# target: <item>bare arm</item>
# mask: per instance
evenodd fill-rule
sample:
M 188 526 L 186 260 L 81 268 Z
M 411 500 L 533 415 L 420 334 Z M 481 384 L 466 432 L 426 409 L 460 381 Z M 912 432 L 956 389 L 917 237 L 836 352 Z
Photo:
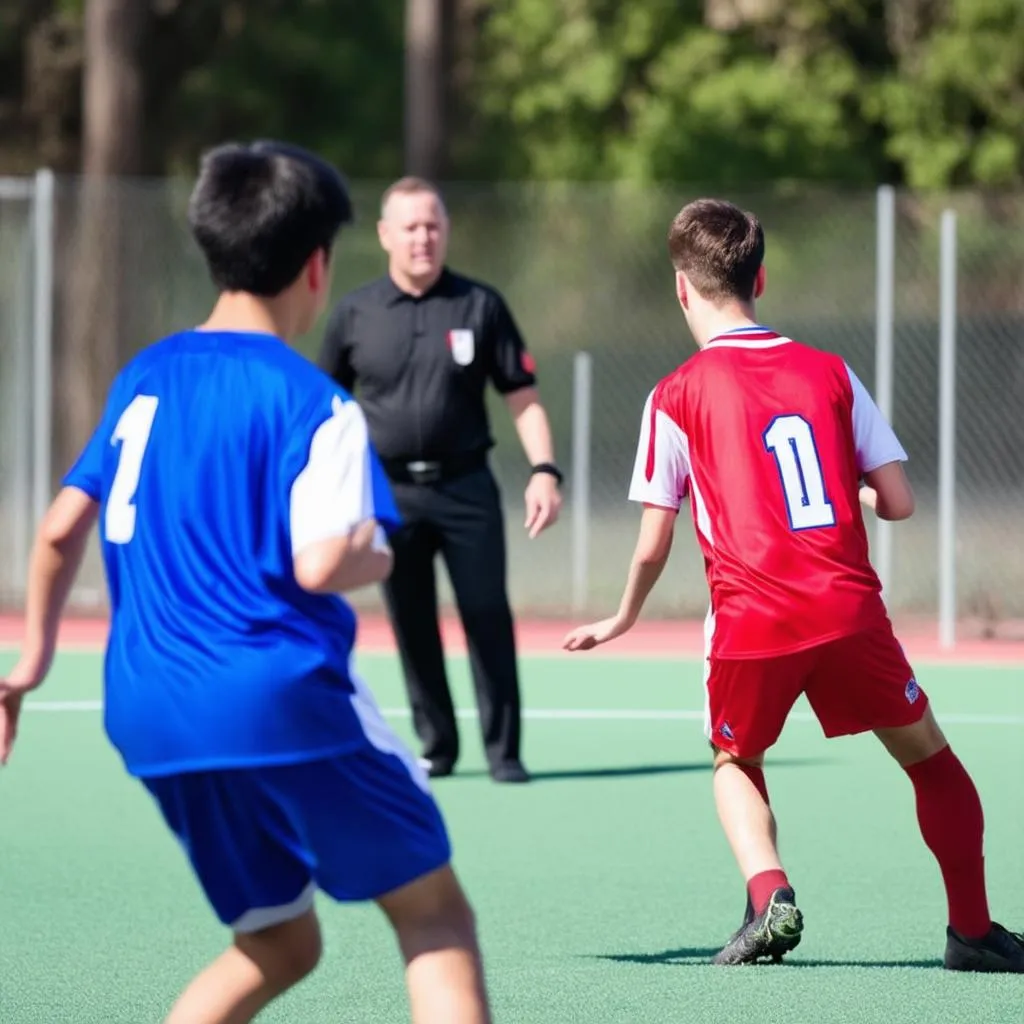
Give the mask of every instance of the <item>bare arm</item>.
M 536 388 L 531 386 L 517 389 L 505 395 L 505 400 L 512 416 L 524 451 L 531 466 L 554 463 L 554 449 L 549 421 Z M 549 473 L 541 472 L 532 475 L 525 491 L 525 527 L 532 539 L 557 520 L 562 502 L 556 478 Z
M 554 449 L 549 421 L 545 410 L 540 400 L 538 389 L 534 387 L 524 387 L 505 395 L 505 401 L 512 417 L 523 448 L 530 465 L 554 462 Z
M 88 495 L 76 488 L 66 487 L 58 495 L 40 525 L 30 558 L 25 615 L 25 633 L 20 658 L 6 678 L 0 680 L 0 765 L 5 765 L 9 759 L 17 733 L 23 698 L 26 693 L 42 684 L 50 668 L 56 648 L 60 617 L 83 556 L 90 531 L 97 518 L 98 506 Z
M 25 617 L 25 635 L 19 662 L 6 679 L 6 685 L 30 689 L 42 682 L 50 667 L 56 648 L 60 617 L 81 563 L 90 532 L 97 518 L 98 505 L 82 491 L 67 486 L 59 494 L 46 514 L 39 528 L 31 555 L 28 575 Z
M 628 631 L 636 622 L 648 596 L 661 575 L 670 555 L 675 523 L 678 513 L 675 509 L 649 505 L 644 508 L 638 537 L 618 611 L 610 618 L 572 631 L 562 643 L 566 650 L 586 650 L 614 639 Z
M 860 496 L 863 503 L 874 510 L 878 518 L 890 521 L 907 520 L 915 511 L 915 497 L 901 462 L 890 462 L 864 474 L 866 486 L 861 489 Z
M 346 536 L 332 538 L 312 543 L 299 552 L 294 559 L 294 573 L 300 586 L 311 593 L 343 593 L 382 581 L 390 574 L 393 563 L 393 555 L 376 520 L 371 519 L 363 522 Z

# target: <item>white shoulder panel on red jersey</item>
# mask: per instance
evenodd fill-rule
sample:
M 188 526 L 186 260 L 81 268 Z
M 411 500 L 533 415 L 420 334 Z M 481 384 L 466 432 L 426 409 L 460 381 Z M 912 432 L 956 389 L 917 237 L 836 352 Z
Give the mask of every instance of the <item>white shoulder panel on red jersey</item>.
M 675 509 L 679 509 L 686 495 L 690 472 L 688 439 L 678 424 L 663 411 L 654 407 L 654 390 L 645 402 L 633 474 L 629 491 L 629 500 Z
M 908 461 L 908 457 L 891 426 L 885 419 L 867 390 L 851 368 L 846 365 L 853 393 L 852 419 L 858 466 L 861 473 L 866 473 L 892 462 Z

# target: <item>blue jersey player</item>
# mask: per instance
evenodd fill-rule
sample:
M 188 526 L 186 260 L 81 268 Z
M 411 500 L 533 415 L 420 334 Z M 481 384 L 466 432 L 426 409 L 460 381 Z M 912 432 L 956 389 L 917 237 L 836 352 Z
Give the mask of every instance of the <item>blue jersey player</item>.
M 387 535 L 398 519 L 357 403 L 286 343 L 311 329 L 328 299 L 332 248 L 352 209 L 344 182 L 334 169 L 306 151 L 276 143 L 223 146 L 204 156 L 188 219 L 220 297 L 206 322 L 145 349 L 116 377 L 99 424 L 42 523 L 31 558 L 23 655 L 0 689 L 0 761 L 11 753 L 23 695 L 43 682 L 54 655 L 58 621 L 93 524 L 98 521 L 112 610 L 105 670 L 105 725 L 130 774 L 141 779 L 184 849 L 212 908 L 234 935 L 231 947 L 193 981 L 169 1013 L 168 1024 L 235 1024 L 246 1021 L 315 968 L 322 947 L 312 899 L 317 888 L 339 901 L 376 901 L 393 925 L 404 958 L 412 1018 L 418 1024 L 486 1024 L 490 1020 L 472 911 L 451 868 L 447 831 L 421 768 L 393 733 L 352 668 L 356 615 L 338 594 L 383 580 L 392 567 Z

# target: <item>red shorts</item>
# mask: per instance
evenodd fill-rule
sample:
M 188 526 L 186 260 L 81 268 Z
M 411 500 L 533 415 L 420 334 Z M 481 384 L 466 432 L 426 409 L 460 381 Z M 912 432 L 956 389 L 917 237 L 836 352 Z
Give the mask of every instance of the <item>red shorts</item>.
M 737 757 L 755 757 L 770 748 L 778 739 L 792 707 L 801 694 L 805 695 L 827 738 L 909 725 L 921 719 L 928 705 L 927 697 L 914 678 L 914 673 L 890 627 L 885 625 L 789 654 L 763 659 L 709 659 L 707 681 L 707 734 L 714 746 Z

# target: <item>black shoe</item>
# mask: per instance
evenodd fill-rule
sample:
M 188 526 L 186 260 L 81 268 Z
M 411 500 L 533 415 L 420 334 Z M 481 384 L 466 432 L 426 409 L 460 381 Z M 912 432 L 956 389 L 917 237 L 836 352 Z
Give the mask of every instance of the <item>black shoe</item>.
M 493 780 L 500 783 L 528 783 L 531 778 L 528 772 L 519 760 L 499 763 L 491 766 L 490 773 Z
M 420 766 L 426 771 L 429 777 L 434 778 L 450 776 L 454 773 L 454 762 L 448 759 L 420 757 L 419 762 Z
M 957 971 L 997 973 L 1024 973 L 1024 935 L 1013 933 L 993 921 L 990 931 L 984 937 L 977 939 L 968 939 L 961 936 L 951 928 L 947 928 L 947 942 L 944 961 L 945 969 Z
M 712 962 L 716 965 L 734 965 L 753 964 L 766 958 L 778 964 L 785 953 L 789 952 L 799 944 L 803 928 L 803 916 L 795 904 L 795 896 L 792 888 L 779 888 L 773 892 L 766 908 L 743 926 L 714 958 Z
M 752 922 L 755 916 L 753 905 L 748 893 L 746 907 L 741 927 L 732 935 L 728 941 L 727 946 L 736 941 L 742 933 Z

